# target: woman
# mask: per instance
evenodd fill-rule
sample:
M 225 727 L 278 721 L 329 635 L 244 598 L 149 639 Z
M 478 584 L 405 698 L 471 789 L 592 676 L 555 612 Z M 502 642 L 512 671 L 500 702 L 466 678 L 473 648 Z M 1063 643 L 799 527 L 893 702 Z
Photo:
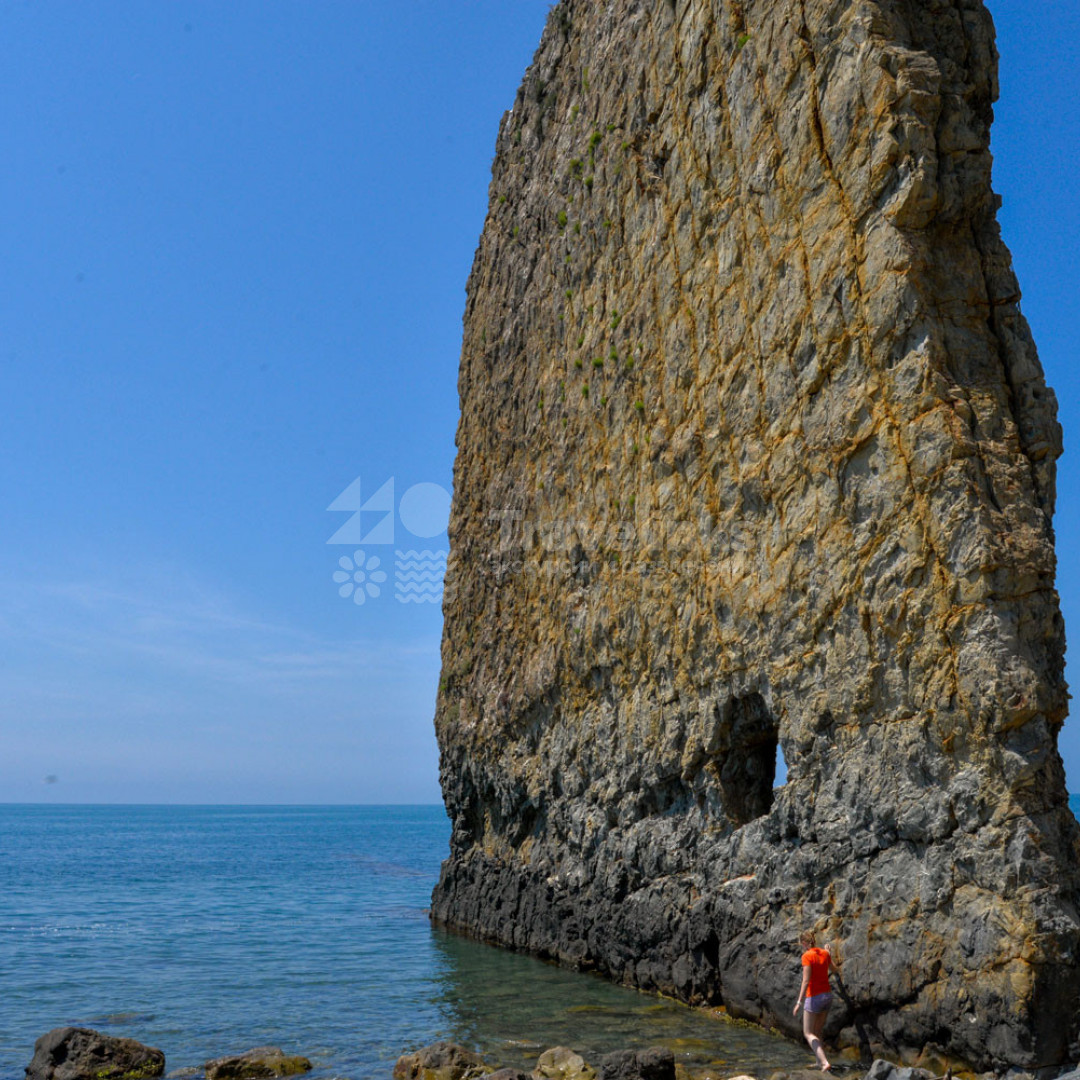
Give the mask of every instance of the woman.
M 802 980 L 799 995 L 792 1014 L 798 1016 L 799 1008 L 803 1007 L 803 1027 L 804 1035 L 822 1070 L 827 1071 L 831 1068 L 824 1051 L 822 1035 L 832 997 L 829 979 L 829 972 L 833 965 L 829 946 L 817 948 L 815 933 L 808 931 L 800 935 L 800 944 L 804 949 L 802 957 Z

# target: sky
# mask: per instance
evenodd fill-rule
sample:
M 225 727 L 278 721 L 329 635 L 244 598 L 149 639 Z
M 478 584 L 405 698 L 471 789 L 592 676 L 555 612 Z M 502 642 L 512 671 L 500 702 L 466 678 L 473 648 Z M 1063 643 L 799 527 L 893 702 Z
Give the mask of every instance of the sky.
M 539 39 L 549 0 L 402 0 L 398 3 L 261 0 L 84 3 L 2 0 L 0 37 L 8 44 L 0 81 L 0 637 L 0 802 L 359 803 L 439 801 L 434 713 L 441 615 L 428 585 L 446 553 L 445 502 L 451 483 L 464 286 L 485 213 L 495 134 Z M 1048 380 L 1058 393 L 1067 452 L 1059 464 L 1059 584 L 1067 628 L 1080 627 L 1080 379 L 1071 346 L 1080 336 L 1080 212 L 1075 163 L 1080 160 L 1080 4 L 991 0 L 1003 62 L 993 146 L 1002 220 Z M 1080 719 L 1068 722 L 1060 742 L 1072 790 L 1080 792 Z

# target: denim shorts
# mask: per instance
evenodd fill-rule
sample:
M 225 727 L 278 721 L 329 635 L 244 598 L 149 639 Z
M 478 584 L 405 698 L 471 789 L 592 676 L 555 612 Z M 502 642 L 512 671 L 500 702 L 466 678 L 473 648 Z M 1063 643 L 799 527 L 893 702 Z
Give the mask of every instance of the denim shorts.
M 831 1005 L 832 999 L 832 992 L 826 992 L 817 995 L 809 996 L 805 999 L 804 1008 L 807 1013 L 819 1013 L 828 1010 Z

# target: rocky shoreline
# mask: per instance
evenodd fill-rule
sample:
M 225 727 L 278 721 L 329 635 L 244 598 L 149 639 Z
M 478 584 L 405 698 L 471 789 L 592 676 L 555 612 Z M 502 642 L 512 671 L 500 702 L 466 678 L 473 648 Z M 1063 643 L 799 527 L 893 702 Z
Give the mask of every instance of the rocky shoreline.
M 811 1080 L 821 1072 L 811 1068 L 782 1069 L 754 1075 L 707 1067 L 692 1067 L 676 1061 L 673 1051 L 666 1047 L 616 1051 L 602 1055 L 594 1064 L 572 1049 L 561 1046 L 542 1051 L 531 1071 L 494 1063 L 486 1057 L 453 1042 L 440 1041 L 400 1057 L 392 1070 L 393 1080 Z M 112 1036 L 88 1028 L 62 1027 L 47 1032 L 36 1041 L 32 1060 L 25 1070 L 26 1080 L 151 1080 L 165 1075 L 165 1052 L 132 1039 Z M 258 1080 L 299 1075 L 311 1071 L 314 1064 L 302 1055 L 286 1053 L 279 1047 L 265 1046 L 208 1061 L 200 1068 L 183 1068 L 169 1073 L 168 1077 L 203 1077 L 207 1080 Z M 879 1058 L 869 1066 L 842 1061 L 831 1072 L 856 1080 L 954 1080 L 951 1068 L 940 1076 L 927 1069 L 901 1065 Z M 1080 1065 L 1027 1072 L 1016 1068 L 995 1072 L 954 1074 L 958 1080 L 1080 1080 Z
M 555 1047 L 540 1054 L 533 1069 L 529 1071 L 492 1064 L 481 1056 L 451 1042 L 438 1042 L 399 1059 L 393 1073 L 394 1080 L 567 1080 L 810 1080 L 823 1074 L 816 1068 L 777 1069 L 761 1075 L 687 1066 L 677 1062 L 672 1051 L 664 1047 L 654 1047 L 643 1050 L 621 1050 L 601 1056 L 595 1066 L 567 1047 Z M 854 1080 L 954 1080 L 1017 1080 L 1080 1080 L 1080 1066 L 1042 1069 L 1030 1072 L 1015 1068 L 995 1072 L 954 1074 L 950 1068 L 940 1075 L 928 1069 L 901 1065 L 879 1057 L 869 1065 L 847 1062 L 834 1065 L 830 1073 Z
M 111 1036 L 89 1028 L 61 1027 L 48 1032 L 35 1041 L 34 1057 L 25 1070 L 26 1080 L 150 1080 L 165 1075 L 165 1053 L 159 1049 L 142 1044 L 134 1039 Z M 264 1078 L 294 1076 L 311 1071 L 313 1064 L 307 1057 L 285 1053 L 280 1047 L 264 1046 L 251 1049 L 241 1054 L 218 1057 L 204 1063 L 201 1068 L 187 1068 L 168 1074 L 173 1077 L 205 1076 L 205 1080 L 260 1080 Z

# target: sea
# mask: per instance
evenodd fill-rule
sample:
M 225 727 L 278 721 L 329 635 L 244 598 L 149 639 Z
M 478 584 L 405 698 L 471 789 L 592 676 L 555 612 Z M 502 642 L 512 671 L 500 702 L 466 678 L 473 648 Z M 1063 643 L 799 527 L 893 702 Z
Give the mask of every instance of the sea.
M 773 1070 L 813 1064 L 806 1048 L 748 1025 L 448 933 L 430 925 L 427 908 L 451 832 L 440 806 L 235 807 L 0 805 L 0 1080 L 21 1080 L 37 1037 L 56 1026 L 77 1025 L 138 1039 L 165 1051 L 167 1075 L 193 1076 L 209 1058 L 274 1044 L 313 1060 L 312 1079 L 389 1080 L 397 1056 L 440 1039 L 452 1039 L 486 1054 L 493 1063 L 529 1069 L 543 1048 L 567 1045 L 594 1062 L 609 1050 L 665 1045 L 686 1065 L 767 1076 Z

